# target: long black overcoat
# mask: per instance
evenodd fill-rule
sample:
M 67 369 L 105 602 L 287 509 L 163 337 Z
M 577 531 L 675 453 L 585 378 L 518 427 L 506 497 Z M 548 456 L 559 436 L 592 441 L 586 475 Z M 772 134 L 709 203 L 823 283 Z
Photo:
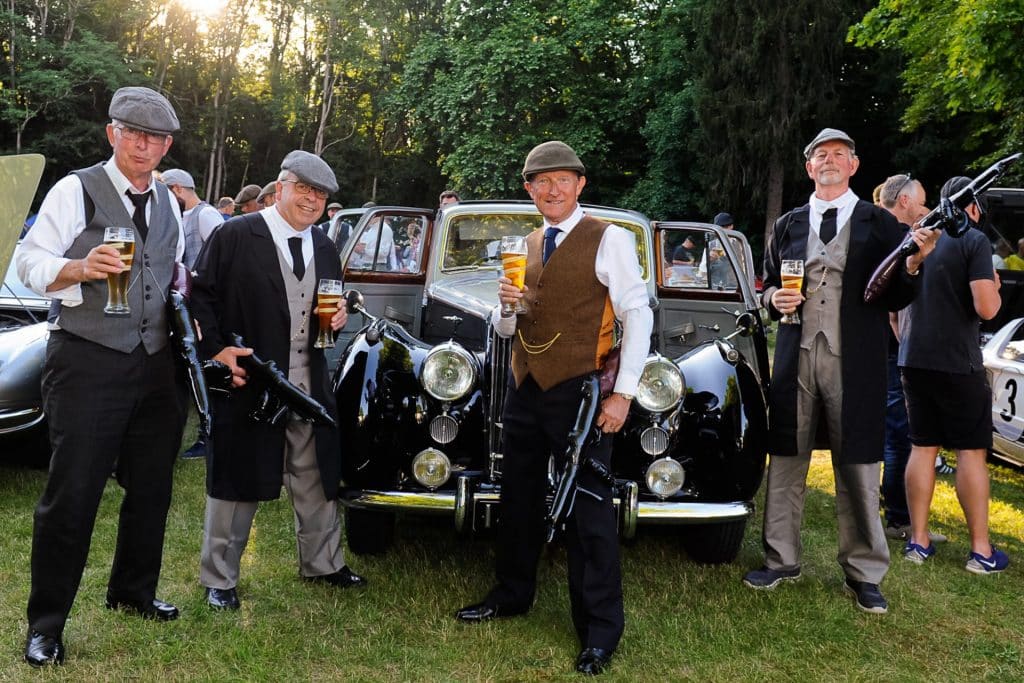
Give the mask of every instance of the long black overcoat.
M 889 330 L 888 312 L 904 308 L 917 294 L 920 276 L 912 277 L 902 268 L 885 295 L 873 304 L 865 304 L 863 294 L 867 281 L 877 267 L 900 243 L 905 233 L 898 221 L 888 212 L 865 201 L 858 201 L 851 218 L 849 250 L 843 277 L 840 314 L 841 371 L 843 391 L 841 464 L 860 464 L 876 462 L 883 458 L 887 380 L 887 357 Z M 796 455 L 797 378 L 801 325 L 779 324 L 769 393 L 770 453 L 776 456 Z M 809 225 L 809 204 L 781 216 L 774 225 L 765 254 L 764 303 L 774 320 L 782 316 L 770 303 L 770 294 L 781 285 L 779 266 L 782 259 L 806 260 Z M 828 448 L 827 440 L 818 446 Z
M 240 334 L 247 345 L 264 360 L 274 360 L 278 368 L 288 372 L 290 347 L 290 322 L 286 291 L 275 245 L 266 222 L 257 212 L 229 220 L 213 233 L 200 256 L 191 301 L 192 312 L 199 323 L 203 337 L 199 353 L 209 359 L 225 348 L 232 333 Z M 225 396 L 216 392 L 213 398 L 212 451 L 207 463 L 207 491 L 210 496 L 225 500 L 252 501 L 277 499 L 281 492 L 285 428 L 254 421 L 250 416 L 262 389 L 251 382 Z M 317 458 L 325 494 L 329 500 L 337 496 L 340 474 L 339 436 L 336 429 L 317 426 L 315 432 Z M 309 304 L 309 346 L 312 395 L 336 418 L 336 407 L 322 350 L 312 347 L 317 334 L 317 316 L 313 315 L 315 294 Z M 337 249 L 321 230 L 313 229 L 315 278 L 342 279 Z

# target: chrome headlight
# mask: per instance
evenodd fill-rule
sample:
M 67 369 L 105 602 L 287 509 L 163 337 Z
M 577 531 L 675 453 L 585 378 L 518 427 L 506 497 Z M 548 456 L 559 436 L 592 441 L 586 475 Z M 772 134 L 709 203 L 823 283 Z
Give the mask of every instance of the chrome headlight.
M 444 401 L 453 401 L 463 397 L 475 386 L 477 373 L 475 360 L 470 352 L 454 342 L 447 342 L 434 348 L 427 354 L 422 366 L 420 380 L 423 387 L 434 398 Z
M 412 462 L 412 473 L 417 482 L 426 488 L 435 489 L 448 481 L 451 473 L 451 465 L 447 456 L 439 450 L 428 448 L 415 456 Z
M 642 408 L 651 412 L 662 412 L 670 409 L 676 405 L 682 397 L 685 389 L 685 383 L 682 373 L 676 365 L 667 359 L 659 355 L 655 355 L 648 358 L 642 373 L 636 395 L 636 400 Z
M 656 495 L 663 498 L 673 495 L 681 489 L 685 480 L 685 473 L 683 467 L 674 459 L 667 457 L 655 461 L 648 467 L 645 478 L 649 490 Z

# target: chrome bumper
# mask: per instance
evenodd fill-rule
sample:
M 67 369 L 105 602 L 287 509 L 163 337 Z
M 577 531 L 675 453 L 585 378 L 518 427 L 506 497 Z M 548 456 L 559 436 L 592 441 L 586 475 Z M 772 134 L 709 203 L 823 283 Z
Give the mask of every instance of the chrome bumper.
M 363 490 L 342 491 L 341 501 L 346 507 L 383 512 L 410 512 L 416 514 L 452 515 L 456 530 L 462 532 L 472 530 L 475 509 L 481 506 L 492 507 L 498 504 L 501 496 L 496 492 L 473 490 L 473 481 L 467 477 L 459 477 L 456 492 L 414 492 Z M 636 482 L 627 482 L 613 499 L 619 515 L 623 538 L 633 538 L 637 524 L 660 524 L 683 525 L 734 521 L 748 518 L 754 511 L 753 502 L 743 501 L 716 503 L 661 501 L 640 501 Z
M 33 407 L 24 409 L 6 409 L 0 410 L 0 434 L 11 434 L 29 429 L 41 423 L 45 417 L 41 407 Z

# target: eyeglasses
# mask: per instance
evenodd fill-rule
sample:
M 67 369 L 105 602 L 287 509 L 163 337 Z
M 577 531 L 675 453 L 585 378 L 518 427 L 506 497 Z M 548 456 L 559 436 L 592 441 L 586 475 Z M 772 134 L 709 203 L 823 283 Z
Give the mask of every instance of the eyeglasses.
M 307 195 L 312 193 L 319 199 L 326 199 L 328 196 L 328 191 L 314 187 L 301 181 L 295 180 L 283 180 L 280 182 L 293 183 L 298 194 Z
M 577 180 L 576 176 L 565 175 L 554 179 L 554 181 L 548 178 L 541 178 L 530 182 L 531 187 L 536 191 L 545 192 L 549 191 L 554 183 L 560 191 L 570 190 Z
M 150 133 L 137 128 L 123 125 L 117 125 L 113 127 L 119 131 L 121 136 L 126 140 L 134 142 L 142 138 L 149 144 L 158 145 L 164 144 L 168 136 L 164 134 Z

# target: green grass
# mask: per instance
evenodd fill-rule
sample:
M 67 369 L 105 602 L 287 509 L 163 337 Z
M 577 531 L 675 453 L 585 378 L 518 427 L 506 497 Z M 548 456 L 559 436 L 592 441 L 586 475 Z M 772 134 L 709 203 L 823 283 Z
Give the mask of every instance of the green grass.
M 571 671 L 577 647 L 569 619 L 564 552 L 556 548 L 541 559 L 539 599 L 528 616 L 468 627 L 451 619 L 456 608 L 480 598 L 493 580 L 489 539 L 456 540 L 446 523 L 410 519 L 401 525 L 396 549 L 381 558 L 349 557 L 350 564 L 372 582 L 364 591 L 342 591 L 298 580 L 290 507 L 285 499 L 262 505 L 244 562 L 239 592 L 244 605 L 237 614 L 208 611 L 197 578 L 203 514 L 204 463 L 184 460 L 177 464 L 175 498 L 170 516 L 159 596 L 182 608 L 181 620 L 160 625 L 102 608 L 114 540 L 120 489 L 111 481 L 103 500 L 89 562 L 65 635 L 69 661 L 60 669 L 35 673 L 21 662 L 33 507 L 44 484 L 45 472 L 0 467 L 0 680 L 395 681 L 517 681 L 580 680 Z M 760 563 L 760 517 L 752 522 L 736 565 L 703 568 L 690 562 L 670 534 L 647 534 L 623 548 L 627 627 L 607 681 L 811 681 L 1024 680 L 1024 620 L 1020 618 L 1021 566 L 1015 563 L 1003 576 L 977 577 L 962 569 L 968 547 L 963 521 L 949 479 L 939 481 L 934 516 L 936 528 L 951 537 L 934 560 L 919 568 L 896 557 L 883 588 L 892 608 L 887 616 L 863 615 L 841 591 L 842 574 L 837 564 L 831 472 L 826 454 L 817 454 L 812 466 L 805 524 L 804 578 L 770 593 L 753 592 L 739 583 L 745 570 Z M 1024 562 L 1024 475 L 993 466 L 992 536 L 1016 561 Z

